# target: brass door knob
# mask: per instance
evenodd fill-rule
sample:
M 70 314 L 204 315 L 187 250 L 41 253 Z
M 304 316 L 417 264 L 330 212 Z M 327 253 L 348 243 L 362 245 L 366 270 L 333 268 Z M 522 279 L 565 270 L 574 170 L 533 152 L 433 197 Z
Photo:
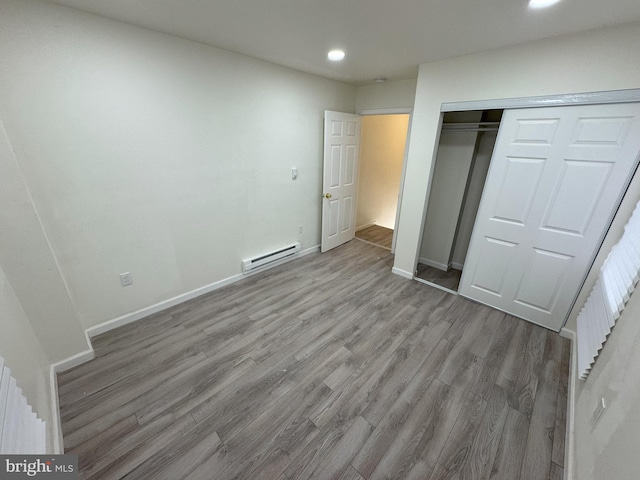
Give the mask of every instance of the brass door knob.
M 322 196 L 327 199 L 333 198 L 331 197 L 333 196 L 329 193 L 327 193 Z

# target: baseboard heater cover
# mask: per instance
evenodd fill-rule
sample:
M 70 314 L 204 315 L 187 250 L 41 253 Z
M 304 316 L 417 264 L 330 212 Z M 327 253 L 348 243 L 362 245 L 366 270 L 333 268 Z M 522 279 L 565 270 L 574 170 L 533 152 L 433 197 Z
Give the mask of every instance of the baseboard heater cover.
M 243 273 L 247 274 L 266 267 L 274 265 L 275 263 L 300 252 L 301 245 L 298 241 L 282 248 L 242 261 L 242 269 Z

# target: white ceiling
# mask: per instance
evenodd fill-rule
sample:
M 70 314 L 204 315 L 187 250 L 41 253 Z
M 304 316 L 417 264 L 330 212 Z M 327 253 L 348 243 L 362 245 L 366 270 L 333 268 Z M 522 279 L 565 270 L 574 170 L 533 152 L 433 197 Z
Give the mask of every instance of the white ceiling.
M 385 77 L 391 80 L 416 77 L 418 64 L 431 61 L 604 26 L 640 20 L 640 0 L 566 0 L 546 10 L 528 10 L 526 0 L 54 0 L 57 3 L 244 54 L 303 71 L 357 85 L 370 83 L 376 78 Z M 326 59 L 327 50 L 340 47 L 348 53 L 343 63 L 335 64 Z

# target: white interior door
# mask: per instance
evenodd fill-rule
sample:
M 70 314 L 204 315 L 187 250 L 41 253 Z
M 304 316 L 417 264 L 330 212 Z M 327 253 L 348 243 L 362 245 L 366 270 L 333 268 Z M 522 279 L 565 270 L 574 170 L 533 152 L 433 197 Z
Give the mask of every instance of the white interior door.
M 557 331 L 560 329 L 576 297 L 637 165 L 640 148 L 640 104 L 578 106 L 512 110 L 505 111 L 484 189 L 459 290 L 460 294 Z
M 325 111 L 324 136 L 324 158 L 321 251 L 325 252 L 355 238 L 355 223 L 357 190 L 357 173 L 360 139 L 361 117 L 357 115 L 330 111 Z

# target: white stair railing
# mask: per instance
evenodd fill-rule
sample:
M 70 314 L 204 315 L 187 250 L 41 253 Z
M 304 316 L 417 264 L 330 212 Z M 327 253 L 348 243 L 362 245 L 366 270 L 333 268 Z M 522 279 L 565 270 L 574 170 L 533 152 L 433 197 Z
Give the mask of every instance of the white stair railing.
M 16 382 L 15 378 L 11 376 L 11 370 L 4 364 L 4 359 L 0 356 L 0 454 L 46 454 L 46 435 L 45 422 L 37 417 Z

